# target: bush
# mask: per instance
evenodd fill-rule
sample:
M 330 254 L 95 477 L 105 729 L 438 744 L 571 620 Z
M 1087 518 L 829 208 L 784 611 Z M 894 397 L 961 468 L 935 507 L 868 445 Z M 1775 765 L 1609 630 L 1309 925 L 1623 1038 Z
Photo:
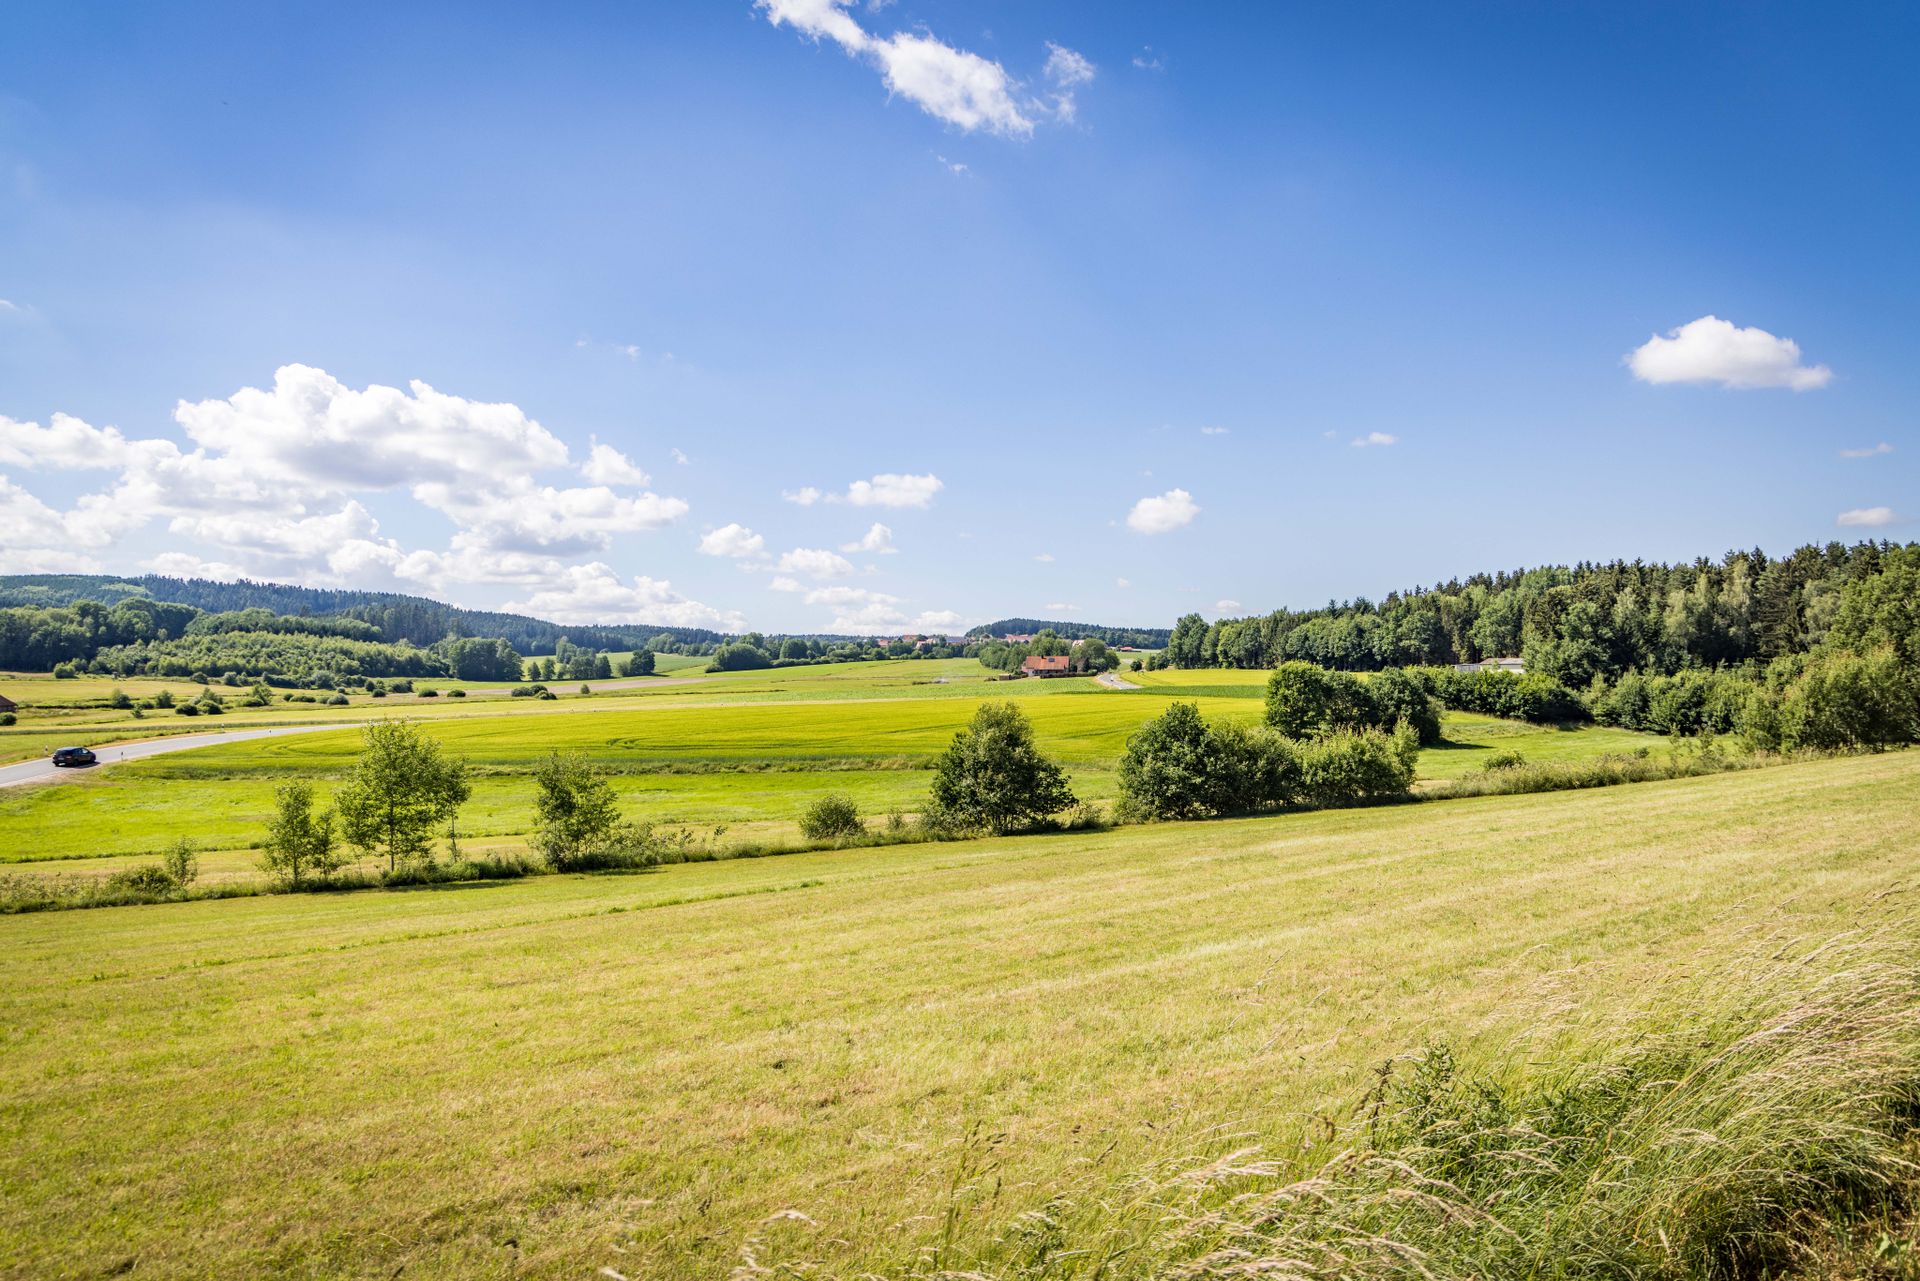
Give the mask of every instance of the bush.
M 717 649 L 707 670 L 715 673 L 732 671 L 765 669 L 772 667 L 772 661 L 766 653 L 751 645 L 737 643 L 724 645 Z
M 191 885 L 198 877 L 198 863 L 196 850 L 188 839 L 180 838 L 161 856 L 161 868 L 174 885 L 183 889 Z
M 336 693 L 323 700 L 324 705 L 345 706 L 349 704 L 349 697 L 343 693 Z
M 15 713 L 11 712 L 0 712 L 0 727 L 11 726 L 17 723 L 17 717 Z
M 1765 686 L 1750 699 L 1740 730 L 1751 745 L 1774 750 L 1839 750 L 1881 747 L 1910 742 L 1920 735 L 1920 678 L 1889 645 L 1862 656 L 1845 651 L 1788 657 L 1775 662 L 1768 670 Z
M 1287 738 L 1306 739 L 1341 730 L 1355 730 L 1373 725 L 1378 718 L 1364 682 L 1349 673 L 1330 670 L 1308 662 L 1296 660 L 1280 664 L 1269 679 L 1266 697 L 1266 723 Z
M 152 699 L 153 707 L 161 709 L 173 708 L 175 704 L 174 696 L 168 689 L 163 689 Z
M 133 700 L 122 689 L 115 687 L 110 694 L 108 702 L 110 707 L 123 710 L 133 708 Z
M 537 698 L 545 695 L 549 692 L 546 686 L 542 684 L 523 684 L 514 687 L 510 692 L 510 697 L 532 697 Z
M 200 715 L 201 709 L 199 704 L 192 702 L 179 704 L 175 709 L 177 715 L 192 717 Z
M 1441 708 L 1425 681 L 1415 672 L 1397 668 L 1378 672 L 1366 683 L 1365 690 L 1374 712 L 1371 723 L 1377 728 L 1388 729 L 1403 722 L 1412 727 L 1421 746 L 1433 746 L 1441 741 Z
M 1447 708 L 1543 724 L 1581 722 L 1590 719 L 1590 713 L 1575 693 L 1549 676 L 1533 672 L 1522 674 L 1497 670 L 1461 672 L 1446 668 L 1426 668 L 1417 673 L 1430 690 Z
M 536 785 L 534 846 L 556 871 L 579 870 L 585 858 L 609 841 L 619 823 L 617 798 L 610 783 L 580 753 L 552 753 L 535 767 L 533 777 Z
M 53 678 L 65 680 L 77 679 L 79 674 L 78 667 L 71 661 L 56 663 L 52 669 Z
M 105 886 L 109 891 L 144 896 L 157 896 L 170 895 L 178 888 L 177 883 L 160 864 L 145 864 L 114 872 L 106 879 Z
M 1299 745 L 1298 754 L 1301 797 L 1306 803 L 1326 808 L 1407 796 L 1411 790 L 1418 751 L 1417 739 L 1410 727 L 1402 727 L 1390 735 L 1376 730 L 1340 730 Z
M 865 827 L 854 801 L 843 794 L 834 793 L 818 798 L 805 809 L 799 821 L 801 834 L 809 841 L 842 840 L 864 834 Z
M 1034 743 L 1031 724 L 1014 702 L 982 703 L 966 729 L 957 733 L 948 749 L 937 760 L 929 807 L 923 821 L 931 831 L 951 833 L 984 830 L 999 834 L 1034 825 L 1076 802 L 1061 768 L 1041 754 Z
M 1523 754 L 1515 750 L 1507 750 L 1494 753 L 1485 759 L 1481 766 L 1482 772 L 1493 772 L 1524 767 L 1527 763 Z
M 457 688 L 447 691 L 447 697 L 452 698 L 465 698 L 468 692 L 464 689 Z

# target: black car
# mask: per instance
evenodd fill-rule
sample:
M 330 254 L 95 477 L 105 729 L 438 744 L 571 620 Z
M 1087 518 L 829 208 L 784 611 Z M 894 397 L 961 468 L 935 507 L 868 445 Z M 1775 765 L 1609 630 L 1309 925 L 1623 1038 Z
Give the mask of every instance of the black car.
M 84 747 L 61 747 L 54 752 L 50 762 L 56 767 L 90 766 L 96 763 L 97 759 L 93 751 Z

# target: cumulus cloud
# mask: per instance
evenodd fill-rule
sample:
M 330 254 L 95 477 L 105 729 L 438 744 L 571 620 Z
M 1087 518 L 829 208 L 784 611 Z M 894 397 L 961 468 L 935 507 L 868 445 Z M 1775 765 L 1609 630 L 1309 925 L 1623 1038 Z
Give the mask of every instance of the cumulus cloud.
M 1890 443 L 1882 441 L 1871 447 L 1851 448 L 1840 450 L 1840 457 L 1844 459 L 1857 459 L 1890 454 L 1896 451 Z M 4 460 L 4 455 L 0 453 L 0 460 Z
M 215 551 L 163 550 L 215 571 L 334 584 L 443 587 L 456 582 L 539 582 L 563 571 L 564 558 L 604 551 L 617 536 L 657 529 L 687 513 L 685 501 L 648 492 L 615 491 L 647 479 L 622 453 L 595 443 L 582 470 L 597 485 L 557 486 L 540 483 L 538 472 L 570 466 L 567 445 L 515 405 L 466 400 L 415 381 L 405 390 L 377 385 L 355 390 L 314 367 L 295 364 L 278 369 L 270 389 L 244 388 L 227 398 L 178 403 L 173 416 L 192 444 L 188 450 L 165 438 L 136 439 L 59 414 L 46 427 L 0 418 L 0 462 L 35 469 L 117 471 L 109 488 L 79 497 L 69 512 L 39 512 L 44 527 L 61 531 L 57 548 L 100 549 L 160 519 L 172 534 Z M 445 551 L 408 550 L 384 535 L 359 495 L 398 491 L 450 520 L 455 527 Z
M 844 585 L 833 585 L 813 589 L 804 595 L 803 602 L 808 605 L 826 607 L 834 612 L 829 630 L 853 634 L 890 634 L 902 632 L 943 633 L 958 628 L 962 616 L 952 611 L 923 611 L 912 616 L 902 608 L 900 598 L 888 593 Z
M 930 35 L 901 32 L 885 38 L 870 34 L 845 10 L 846 0 L 758 0 L 757 6 L 775 26 L 787 25 L 815 39 L 831 39 L 849 55 L 878 68 L 890 92 L 911 100 L 924 111 L 967 132 L 981 130 L 1009 136 L 1028 136 L 1035 124 L 1014 99 L 1015 82 L 1000 64 L 941 42 Z
M 883 473 L 875 475 L 872 479 L 851 482 L 844 500 L 853 506 L 880 506 L 892 508 L 925 508 L 931 505 L 934 496 L 944 488 L 943 482 L 933 474 L 920 475 Z
M 1803 366 L 1800 347 L 1791 339 L 1778 337 L 1757 327 L 1741 328 L 1710 314 L 1672 330 L 1665 336 L 1655 335 L 1624 358 L 1636 379 L 1652 384 L 1687 383 L 1713 383 L 1730 389 L 1787 388 L 1798 392 L 1823 387 L 1831 380 L 1831 370 L 1825 365 Z
M 674 593 L 670 582 L 640 575 L 624 583 L 616 571 L 601 562 L 568 566 L 556 584 L 509 604 L 504 608 L 567 624 L 633 624 L 702 627 L 736 631 L 745 629 L 745 618 L 736 611 L 717 609 Z
M 591 446 L 588 461 L 581 467 L 581 474 L 589 481 L 603 485 L 647 486 L 651 478 L 618 449 L 595 441 Z
M 1174 488 L 1161 495 L 1142 498 L 1135 503 L 1126 518 L 1127 527 L 1138 533 L 1152 535 L 1168 533 L 1188 525 L 1199 513 L 1201 509 L 1186 489 Z
M 704 535 L 698 545 L 698 550 L 705 555 L 739 559 L 764 556 L 765 542 L 764 537 L 736 522 L 715 529 Z
M 797 574 L 818 579 L 852 576 L 855 571 L 854 566 L 842 556 L 825 549 L 796 548 L 781 555 L 776 568 L 780 573 Z
M 1215 603 L 1215 610 L 1221 613 L 1229 613 L 1243 609 L 1241 602 L 1233 599 L 1221 599 Z
M 1199 429 L 1201 434 L 1207 436 L 1223 436 L 1229 433 L 1230 429 L 1222 426 L 1203 426 Z
M 1904 523 L 1902 517 L 1886 505 L 1866 508 L 1853 509 L 1838 514 L 1837 525 L 1844 527 L 1856 527 L 1879 528 Z
M 1055 558 L 1051 553 L 1044 552 L 1034 555 L 1033 560 L 1039 563 L 1054 563 Z
M 1352 447 L 1360 448 L 1392 446 L 1397 443 L 1399 438 L 1393 434 L 1377 431 L 1370 431 L 1364 435 L 1353 439 L 1350 443 Z
M 894 554 L 899 550 L 893 546 L 893 532 L 886 524 L 875 522 L 860 539 L 842 545 L 840 550 L 844 552 L 861 552 L 879 554 Z
M 130 445 L 115 428 L 96 428 L 77 418 L 56 412 L 45 427 L 0 416 L 0 464 L 35 469 L 77 470 L 118 468 L 126 464 Z
M 811 506 L 821 501 L 825 496 L 822 491 L 817 488 L 809 486 L 794 490 L 783 490 L 781 496 L 783 500 L 804 507 Z

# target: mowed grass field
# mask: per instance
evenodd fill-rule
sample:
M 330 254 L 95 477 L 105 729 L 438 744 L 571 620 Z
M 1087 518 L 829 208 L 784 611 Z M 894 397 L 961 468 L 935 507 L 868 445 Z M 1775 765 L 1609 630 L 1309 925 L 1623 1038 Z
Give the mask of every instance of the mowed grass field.
M 1133 1176 L 1253 1144 L 1312 1170 L 1332 1116 L 1345 1119 L 1386 1057 L 1447 1037 L 1470 1065 L 1548 999 L 1602 1013 L 1682 998 L 1686 959 L 1770 928 L 1815 938 L 1853 925 L 1869 902 L 1911 886 L 1920 842 L 1920 753 L 1906 752 L 1592 791 L 1042 837 L 864 850 L 424 891 L 273 897 L 1 918 L 0 1273 L 10 1276 L 581 1277 L 710 1277 L 731 1271 L 751 1241 L 762 1260 L 815 1259 L 831 1275 L 993 1267 L 1018 1216 L 1049 1205 L 1066 1220 L 1127 1201 Z
M 531 765 L 552 750 L 583 752 L 612 772 L 630 817 L 701 829 L 714 841 L 792 837 L 805 806 L 828 792 L 844 792 L 870 815 L 917 812 L 928 790 L 927 766 L 986 698 L 1014 697 L 1027 710 L 1043 748 L 1068 766 L 1080 797 L 1103 802 L 1117 795 L 1116 765 L 1129 735 L 1176 697 L 1193 698 L 1207 716 L 1255 721 L 1263 709 L 1258 697 L 1224 697 L 1174 682 L 1121 693 L 1085 680 L 993 682 L 973 660 L 828 665 L 732 675 L 685 685 L 653 686 L 548 702 L 525 700 L 398 705 L 395 700 L 340 710 L 361 721 L 371 714 L 418 716 L 434 737 L 477 768 L 473 799 L 462 813 L 461 832 L 486 848 L 513 847 L 531 826 Z M 76 861 L 153 852 L 184 835 L 210 851 L 209 874 L 251 874 L 251 856 L 221 857 L 260 840 L 276 785 L 294 777 L 314 779 L 323 795 L 346 773 L 359 746 L 358 729 L 207 747 L 0 794 L 0 861 L 65 871 Z M 1456 713 L 1447 719 L 1448 742 L 1422 754 L 1421 777 L 1442 780 L 1473 771 L 1495 750 L 1518 750 L 1531 760 L 1562 760 L 1666 746 L 1656 737 L 1590 727 L 1572 732 Z M 190 721 L 203 731 L 239 720 Z M 120 863 L 103 861 L 82 869 L 103 874 Z

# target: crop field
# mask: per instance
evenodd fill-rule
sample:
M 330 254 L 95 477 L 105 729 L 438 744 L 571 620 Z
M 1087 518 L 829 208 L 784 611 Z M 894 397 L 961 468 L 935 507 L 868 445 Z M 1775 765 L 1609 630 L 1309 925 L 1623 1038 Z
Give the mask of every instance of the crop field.
M 1383 1059 L 1444 1037 L 1469 1061 L 1565 996 L 1595 1015 L 1684 1000 L 1686 958 L 1764 928 L 1818 936 L 1853 924 L 1868 902 L 1910 884 L 1920 836 L 1920 754 L 1905 752 L 1594 791 L 1052 836 L 862 850 L 407 892 L 288 896 L 44 914 L 0 920 L 0 1019 L 9 1083 L 0 1106 L 0 1270 L 9 1275 L 582 1277 L 719 1276 L 743 1259 L 812 1261 L 833 1275 L 995 1267 L 1040 1208 L 1065 1223 L 1127 1205 L 1134 1177 L 1255 1146 L 1309 1172 Z
M 529 700 L 382 701 L 328 710 L 331 720 L 363 721 L 369 714 L 418 716 L 431 734 L 477 769 L 473 799 L 462 813 L 461 833 L 491 847 L 516 845 L 528 829 L 532 798 L 528 767 L 551 750 L 582 751 L 612 772 L 630 817 L 707 831 L 724 825 L 722 838 L 791 837 L 801 810 L 824 793 L 844 792 L 869 814 L 917 812 L 927 792 L 926 767 L 985 698 L 1019 698 L 1044 749 L 1067 765 L 1082 799 L 1105 802 L 1116 794 L 1115 766 L 1128 737 L 1172 697 L 1193 698 L 1207 716 L 1257 720 L 1261 702 L 1168 682 L 1129 694 L 1104 689 L 1089 680 L 991 681 L 972 660 L 827 665 L 717 676 L 682 685 L 648 685 L 548 702 Z M 360 742 L 357 728 L 235 743 L 111 767 L 87 777 L 0 792 L 0 861 L 66 872 L 74 860 L 152 852 L 185 835 L 214 852 L 208 871 L 245 873 L 249 856 L 218 857 L 259 840 L 275 786 L 291 777 L 315 778 L 323 795 L 349 766 Z M 1471 773 L 1494 751 L 1519 751 L 1530 761 L 1580 760 L 1611 752 L 1667 749 L 1663 739 L 1594 727 L 1566 730 L 1450 713 L 1445 744 L 1421 754 L 1421 778 L 1438 781 Z M 295 721 L 276 707 L 272 719 L 182 720 L 178 732 Z M 108 860 L 93 868 L 102 875 L 119 865 Z

